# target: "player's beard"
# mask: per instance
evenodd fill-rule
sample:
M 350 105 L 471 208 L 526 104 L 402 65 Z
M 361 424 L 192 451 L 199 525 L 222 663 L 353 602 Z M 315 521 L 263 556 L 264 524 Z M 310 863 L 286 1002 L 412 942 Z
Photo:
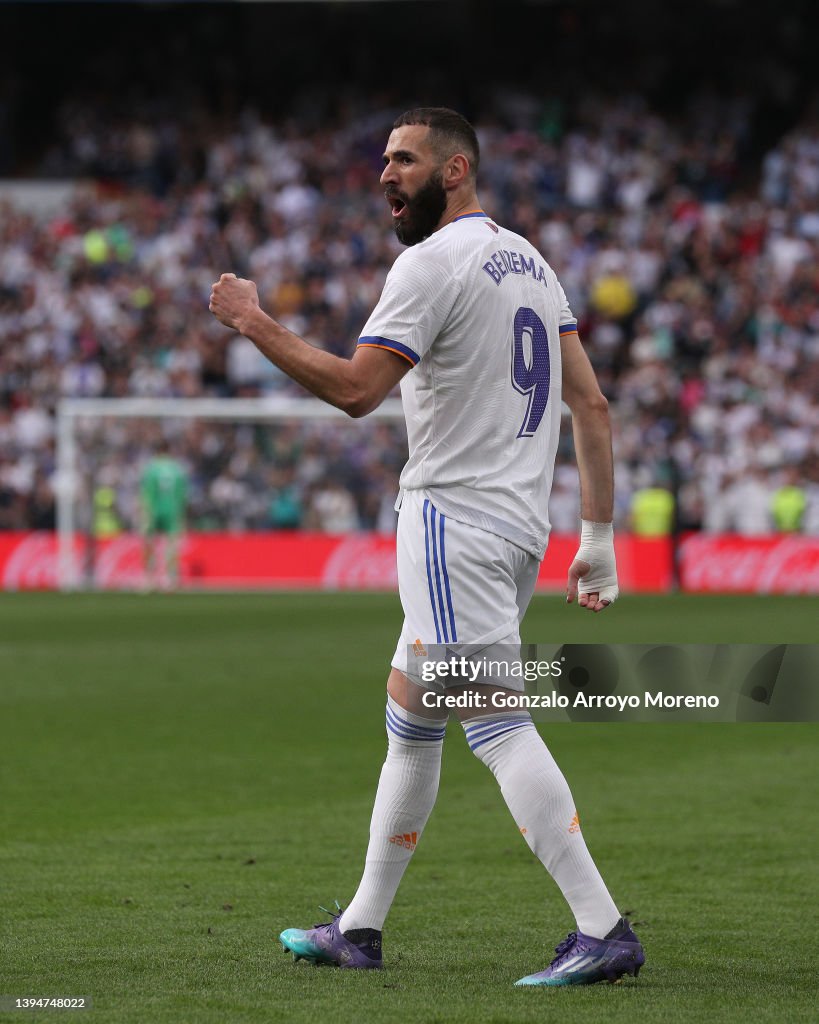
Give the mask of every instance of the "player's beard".
M 394 190 L 393 195 L 397 195 L 405 202 L 405 211 L 402 217 L 395 223 L 394 228 L 398 241 L 407 246 L 412 246 L 422 241 L 435 231 L 447 206 L 447 196 L 441 171 L 435 171 L 424 185 L 420 186 L 414 196 L 410 198 L 405 194 Z

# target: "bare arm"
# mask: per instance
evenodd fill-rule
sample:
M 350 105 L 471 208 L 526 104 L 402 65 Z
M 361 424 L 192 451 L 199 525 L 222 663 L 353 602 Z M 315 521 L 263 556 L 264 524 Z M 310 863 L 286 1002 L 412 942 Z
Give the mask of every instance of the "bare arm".
M 358 348 L 351 359 L 344 359 L 315 348 L 268 316 L 260 309 L 255 283 L 226 274 L 213 286 L 209 308 L 222 323 L 233 328 L 253 342 L 263 355 L 294 380 L 318 397 L 356 418 L 366 415 L 378 406 L 411 367 L 411 362 L 389 351 L 367 347 Z
M 561 338 L 561 348 L 563 379 L 563 397 L 572 414 L 572 424 L 581 490 L 581 519 L 597 523 L 610 523 L 613 519 L 613 462 L 610 424 L 607 401 L 600 390 L 595 374 L 576 333 Z
M 602 611 L 618 597 L 618 588 L 613 543 L 613 458 L 608 403 L 600 390 L 594 371 L 576 333 L 561 337 L 561 353 L 563 377 L 563 397 L 571 411 L 576 454 L 581 490 L 581 545 L 569 570 L 566 600 L 571 603 L 580 591 L 579 605 L 595 612 Z

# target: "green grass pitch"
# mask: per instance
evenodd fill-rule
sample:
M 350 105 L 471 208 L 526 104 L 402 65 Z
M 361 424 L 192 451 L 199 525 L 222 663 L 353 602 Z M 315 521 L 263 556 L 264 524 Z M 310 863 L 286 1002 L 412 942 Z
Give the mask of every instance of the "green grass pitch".
M 385 748 L 382 691 L 401 616 L 396 597 L 375 595 L 5 595 L 0 597 L 0 994 L 7 996 L 91 996 L 95 1009 L 84 1013 L 6 1013 L 2 1020 L 169 1024 L 284 1021 L 449 1022 L 769 1022 L 815 1020 L 815 754 L 815 725 L 566 723 L 539 727 L 573 787 L 587 840 L 621 909 L 631 911 L 649 959 L 638 981 L 583 989 L 514 989 L 514 979 L 544 966 L 573 923 L 558 891 L 519 837 L 489 772 L 470 754 L 458 725 L 449 725 L 439 800 L 387 923 L 384 971 L 359 974 L 292 964 L 275 939 L 281 928 L 323 920 L 316 904 L 349 899 L 359 879 L 377 776 Z M 815 599 L 630 598 L 594 618 L 553 598 L 536 598 L 523 633 L 531 640 L 579 642 L 814 642 Z

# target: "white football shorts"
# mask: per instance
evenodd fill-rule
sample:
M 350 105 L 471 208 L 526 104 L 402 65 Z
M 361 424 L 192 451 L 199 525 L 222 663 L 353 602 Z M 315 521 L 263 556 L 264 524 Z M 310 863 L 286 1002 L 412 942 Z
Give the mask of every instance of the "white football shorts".
M 397 560 L 399 591 L 405 619 L 391 665 L 419 683 L 417 668 L 425 658 L 459 653 L 462 647 L 471 655 L 495 645 L 520 646 L 519 626 L 533 593 L 541 562 L 530 553 L 502 537 L 442 515 L 422 490 L 403 491 L 397 531 Z M 505 688 L 521 690 L 524 684 L 518 678 L 502 682 Z

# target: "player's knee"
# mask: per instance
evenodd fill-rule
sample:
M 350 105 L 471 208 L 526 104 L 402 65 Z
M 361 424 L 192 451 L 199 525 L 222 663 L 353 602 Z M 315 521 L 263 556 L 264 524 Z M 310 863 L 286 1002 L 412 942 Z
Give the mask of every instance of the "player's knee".
M 395 743 L 420 747 L 429 747 L 442 744 L 446 729 L 446 719 L 429 719 L 413 713 L 404 708 L 388 695 L 386 710 L 386 728 L 388 738 L 391 744 Z

